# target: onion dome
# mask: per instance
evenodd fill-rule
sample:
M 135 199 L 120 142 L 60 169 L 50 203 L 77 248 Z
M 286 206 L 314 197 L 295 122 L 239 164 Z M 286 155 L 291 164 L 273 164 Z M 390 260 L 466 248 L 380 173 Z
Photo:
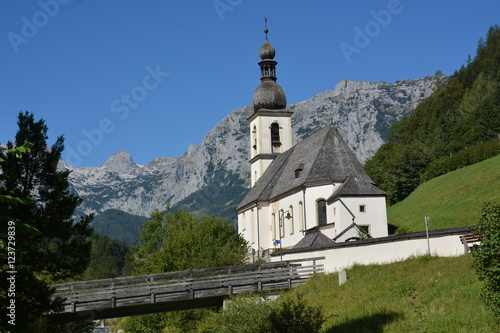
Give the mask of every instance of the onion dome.
M 266 40 L 263 46 L 261 47 L 259 51 L 259 55 L 262 60 L 271 59 L 271 60 L 274 59 L 275 55 L 275 50 L 269 43 L 267 39 Z
M 257 88 L 254 93 L 252 100 L 255 112 L 261 109 L 281 110 L 286 108 L 286 98 L 285 94 L 283 90 L 275 81 L 271 80 L 267 80 L 262 82 Z

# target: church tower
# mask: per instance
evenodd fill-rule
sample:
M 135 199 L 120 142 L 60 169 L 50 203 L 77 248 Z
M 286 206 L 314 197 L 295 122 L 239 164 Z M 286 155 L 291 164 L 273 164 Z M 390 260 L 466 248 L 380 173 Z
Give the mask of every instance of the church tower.
M 277 63 L 274 59 L 275 55 L 275 50 L 269 43 L 268 38 L 267 19 L 265 19 L 266 23 L 266 27 L 264 31 L 266 35 L 266 39 L 264 44 L 259 51 L 259 55 L 262 60 L 258 63 L 261 71 L 261 84 L 258 86 L 253 95 L 253 101 L 254 113 L 248 119 L 250 125 L 251 155 L 250 153 L 251 175 L 251 186 L 253 186 L 278 154 L 282 153 L 292 147 L 291 115 L 294 113 L 286 110 L 286 97 L 284 91 L 276 82 L 276 67 Z

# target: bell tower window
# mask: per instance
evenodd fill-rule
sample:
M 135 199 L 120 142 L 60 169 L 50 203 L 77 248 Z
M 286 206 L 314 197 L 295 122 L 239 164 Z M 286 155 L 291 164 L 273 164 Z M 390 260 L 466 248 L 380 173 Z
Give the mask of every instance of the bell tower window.
M 272 152 L 275 153 L 279 153 L 282 151 L 281 150 L 280 129 L 278 123 L 275 123 L 271 124 L 271 136 Z
M 252 146 L 254 150 L 257 150 L 257 129 L 255 125 L 254 126 L 252 131 L 252 135 L 254 139 L 253 146 Z

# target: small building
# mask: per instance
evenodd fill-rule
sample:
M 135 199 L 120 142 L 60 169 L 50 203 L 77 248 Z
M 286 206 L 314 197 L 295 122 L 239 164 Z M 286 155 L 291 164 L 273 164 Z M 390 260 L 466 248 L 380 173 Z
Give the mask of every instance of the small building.
M 238 218 L 238 230 L 250 244 L 252 250 L 269 252 L 281 248 L 291 248 L 303 240 L 306 235 L 318 232 L 330 239 L 332 243 L 361 239 L 383 237 L 388 235 L 386 208 L 386 193 L 377 188 L 333 124 L 328 125 L 295 145 L 292 145 L 291 111 L 286 110 L 286 97 L 284 91 L 276 82 L 276 70 L 275 51 L 268 41 L 266 28 L 266 41 L 259 51 L 261 74 L 261 83 L 254 92 L 253 99 L 254 112 L 248 119 L 250 130 L 250 143 L 251 189 L 237 208 Z M 324 237 L 308 238 L 326 241 Z

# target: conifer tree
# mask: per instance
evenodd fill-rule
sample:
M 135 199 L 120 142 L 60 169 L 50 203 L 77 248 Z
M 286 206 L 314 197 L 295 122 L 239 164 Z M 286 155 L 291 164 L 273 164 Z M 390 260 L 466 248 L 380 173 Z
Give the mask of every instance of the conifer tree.
M 6 234 L 7 226 L 13 224 L 16 228 L 15 240 L 16 296 L 16 320 L 19 324 L 14 327 L 4 326 L 5 322 L 2 318 L 2 331 L 31 332 L 39 328 L 28 327 L 40 319 L 41 314 L 58 308 L 58 303 L 50 299 L 52 293 L 46 284 L 81 274 L 88 264 L 90 248 L 88 237 L 93 233 L 89 225 L 93 216 L 73 217 L 75 210 L 81 202 L 81 198 L 70 192 L 68 179 L 69 171 L 58 171 L 57 166 L 64 148 L 64 138 L 59 136 L 51 147 L 47 145 L 47 134 L 48 128 L 43 119 L 35 121 L 33 113 L 25 112 L 18 115 L 18 130 L 14 142 L 7 142 L 7 150 L 0 150 L 0 169 L 3 182 L 0 187 L 0 197 L 19 198 L 22 203 L 17 204 L 11 200 L 0 200 L 0 233 Z M 30 141 L 30 152 L 17 156 L 8 152 Z M 2 258 L 1 275 L 2 287 L 9 270 L 5 265 L 6 258 Z M 6 313 L 2 303 L 0 311 Z M 25 231 L 27 225 L 31 230 Z

